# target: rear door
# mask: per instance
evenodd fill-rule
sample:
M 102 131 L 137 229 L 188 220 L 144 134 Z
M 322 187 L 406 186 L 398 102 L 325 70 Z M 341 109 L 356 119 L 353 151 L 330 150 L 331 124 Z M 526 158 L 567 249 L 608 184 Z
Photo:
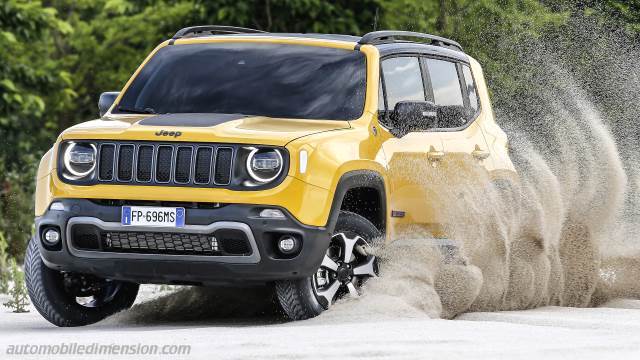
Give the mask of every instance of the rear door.
M 479 122 L 475 121 L 480 112 L 477 93 L 468 65 L 460 62 L 424 57 L 422 61 L 427 71 L 429 87 L 433 93 L 435 104 L 441 106 L 438 116 L 437 132 L 441 134 L 445 156 L 441 164 L 441 170 L 448 181 L 450 195 L 458 199 L 464 199 L 471 187 L 483 186 L 488 178 L 488 172 L 492 167 L 489 149 Z

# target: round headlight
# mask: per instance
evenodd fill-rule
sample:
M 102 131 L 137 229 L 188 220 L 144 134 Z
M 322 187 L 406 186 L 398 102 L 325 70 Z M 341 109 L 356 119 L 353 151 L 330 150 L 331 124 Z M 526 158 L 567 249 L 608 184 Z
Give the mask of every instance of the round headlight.
M 283 166 L 283 158 L 279 150 L 275 149 L 264 149 L 252 148 L 250 153 L 247 158 L 247 171 L 251 178 L 256 181 L 262 183 L 267 183 L 277 178 L 281 173 Z
M 73 178 L 82 178 L 87 176 L 95 169 L 96 163 L 96 155 L 97 151 L 95 145 L 88 143 L 80 143 L 70 142 L 65 151 L 63 158 L 65 169 Z

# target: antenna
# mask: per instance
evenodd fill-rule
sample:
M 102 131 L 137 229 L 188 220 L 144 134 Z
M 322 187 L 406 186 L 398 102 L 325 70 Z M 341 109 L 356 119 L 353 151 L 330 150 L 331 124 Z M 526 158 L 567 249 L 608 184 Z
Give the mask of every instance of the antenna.
M 379 7 L 376 7 L 375 15 L 374 18 L 373 31 L 377 31 L 378 22 L 379 12 Z

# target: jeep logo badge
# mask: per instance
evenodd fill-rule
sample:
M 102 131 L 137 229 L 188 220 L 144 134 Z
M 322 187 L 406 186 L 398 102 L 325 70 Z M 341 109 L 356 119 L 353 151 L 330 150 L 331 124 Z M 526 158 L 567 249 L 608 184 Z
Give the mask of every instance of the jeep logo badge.
M 170 136 L 176 138 L 182 135 L 182 133 L 178 131 L 171 131 L 161 130 L 155 133 L 156 136 Z

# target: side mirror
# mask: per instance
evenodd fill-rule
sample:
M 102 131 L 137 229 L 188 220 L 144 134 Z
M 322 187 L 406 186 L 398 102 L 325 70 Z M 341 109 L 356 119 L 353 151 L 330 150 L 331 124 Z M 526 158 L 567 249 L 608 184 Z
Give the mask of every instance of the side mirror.
M 99 113 L 100 117 L 103 117 L 109 109 L 113 104 L 119 94 L 119 92 L 103 92 L 100 96 L 98 103 Z
M 431 102 L 423 101 L 401 101 L 396 104 L 393 112 L 390 117 L 394 135 L 401 137 L 412 131 L 419 130 L 424 130 L 435 127 L 437 123 L 438 113 L 438 106 Z

